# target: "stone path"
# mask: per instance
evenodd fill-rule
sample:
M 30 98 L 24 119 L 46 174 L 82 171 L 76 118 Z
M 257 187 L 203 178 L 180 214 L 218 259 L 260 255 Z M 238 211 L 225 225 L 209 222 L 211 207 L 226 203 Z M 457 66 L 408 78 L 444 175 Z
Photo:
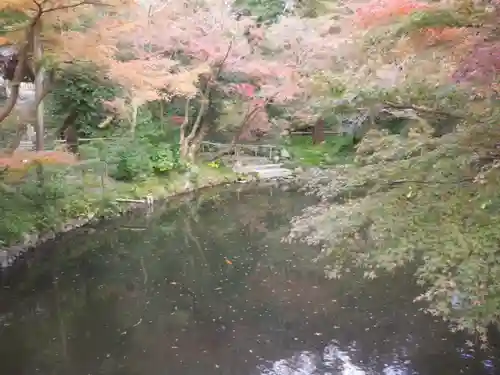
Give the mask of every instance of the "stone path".
M 234 163 L 232 168 L 234 172 L 244 174 L 256 174 L 259 179 L 270 179 L 285 178 L 289 177 L 293 174 L 292 170 L 283 167 L 283 164 L 279 163 L 269 163 L 269 159 L 265 158 L 253 157 L 247 157 L 243 158 L 240 158 Z
M 294 171 L 283 167 L 283 164 L 279 163 L 280 160 L 287 160 L 291 157 L 286 150 L 281 145 L 251 144 L 234 144 L 236 155 L 220 157 L 226 165 L 232 165 L 233 172 L 244 174 L 255 175 L 260 179 L 277 179 L 290 177 Z M 222 149 L 229 149 L 230 144 L 207 142 L 202 143 L 202 153 L 210 159 Z M 212 150 L 207 152 L 207 149 Z

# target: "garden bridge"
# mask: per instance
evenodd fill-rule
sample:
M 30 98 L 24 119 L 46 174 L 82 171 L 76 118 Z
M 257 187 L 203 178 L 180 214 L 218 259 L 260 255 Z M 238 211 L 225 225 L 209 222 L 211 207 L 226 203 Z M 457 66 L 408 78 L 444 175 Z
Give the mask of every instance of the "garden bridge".
M 260 144 L 230 144 L 205 141 L 201 145 L 201 149 L 202 155 L 217 155 L 225 151 L 235 150 L 226 158 L 221 158 L 229 162 L 234 172 L 244 174 L 254 174 L 260 179 L 268 179 L 289 177 L 293 174 L 292 170 L 283 167 L 283 161 L 289 160 L 290 155 L 282 145 Z

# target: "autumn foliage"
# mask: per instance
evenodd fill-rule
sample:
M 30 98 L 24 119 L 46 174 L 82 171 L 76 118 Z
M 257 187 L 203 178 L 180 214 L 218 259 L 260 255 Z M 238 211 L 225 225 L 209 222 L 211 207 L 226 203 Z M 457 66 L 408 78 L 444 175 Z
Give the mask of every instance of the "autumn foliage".
M 78 161 L 75 155 L 64 151 L 17 151 L 10 155 L 4 155 L 0 156 L 0 170 L 3 175 L 3 179 L 7 182 L 16 182 L 24 178 L 28 174 L 29 170 L 38 165 L 49 166 L 67 166 L 76 165 Z
M 355 18 L 355 22 L 359 27 L 366 28 L 370 28 L 390 25 L 399 21 L 403 18 L 419 12 L 432 12 L 440 9 L 439 5 L 431 4 L 425 2 L 414 0 L 374 0 L 366 4 L 356 10 Z M 431 45 L 441 42 L 447 42 L 455 40 L 463 35 L 463 30 L 458 28 L 444 27 L 432 27 L 421 30 L 415 30 L 411 36 L 415 42 L 422 44 Z
M 427 3 L 411 0 L 373 0 L 359 7 L 356 11 L 355 21 L 359 26 L 367 28 L 368 27 L 379 26 L 385 24 L 389 24 L 395 21 L 398 17 L 405 16 L 417 11 L 426 10 L 430 9 L 432 7 Z
M 10 169 L 25 169 L 37 163 L 45 165 L 74 165 L 78 163 L 78 161 L 75 155 L 67 152 L 61 151 L 17 151 L 10 155 L 6 155 L 0 156 L 0 168 L 3 169 L 7 168 Z

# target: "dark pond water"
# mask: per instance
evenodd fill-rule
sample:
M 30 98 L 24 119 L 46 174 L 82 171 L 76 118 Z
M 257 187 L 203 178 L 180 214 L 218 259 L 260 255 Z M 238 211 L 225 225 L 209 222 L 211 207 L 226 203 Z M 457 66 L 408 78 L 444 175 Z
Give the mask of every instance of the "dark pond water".
M 312 262 L 317 250 L 303 245 L 285 245 L 279 241 L 287 231 L 289 219 L 308 203 L 308 199 L 296 193 L 263 188 L 244 192 L 226 192 L 208 200 L 199 198 L 177 207 L 121 219 L 92 230 L 88 229 L 67 236 L 49 245 L 50 255 L 33 263 L 4 285 L 0 293 L 0 373 L 8 375 L 97 375 L 166 375 L 341 374 L 345 375 L 392 374 L 494 374 L 498 362 L 492 353 L 476 353 L 468 351 L 464 337 L 450 334 L 445 325 L 422 313 L 412 299 L 420 292 L 405 273 L 372 281 L 362 280 L 356 273 L 337 281 L 324 280 L 321 266 Z

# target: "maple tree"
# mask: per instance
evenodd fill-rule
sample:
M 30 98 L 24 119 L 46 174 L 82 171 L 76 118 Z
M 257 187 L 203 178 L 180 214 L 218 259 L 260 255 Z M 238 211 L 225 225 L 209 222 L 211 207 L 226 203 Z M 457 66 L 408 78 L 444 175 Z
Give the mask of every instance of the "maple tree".
M 66 33 L 64 37 L 67 44 L 65 50 L 66 58 L 92 61 L 105 69 L 109 78 L 120 85 L 123 90 L 123 95 L 112 102 L 108 103 L 108 107 L 113 109 L 118 114 L 124 116 L 131 126 L 131 132 L 135 131 L 138 109 L 146 103 L 157 100 L 168 100 L 174 95 L 192 96 L 198 91 L 195 85 L 200 75 L 208 71 L 207 65 L 200 64 L 190 69 L 181 66 L 178 61 L 167 55 L 171 45 L 167 44 L 158 45 L 155 34 L 166 32 L 159 29 L 159 18 L 155 24 L 156 11 L 136 4 L 114 20 L 103 18 L 94 23 L 93 27 L 82 32 L 76 31 Z M 133 16 L 128 16 L 129 12 L 133 12 Z M 94 47 L 99 44 L 99 48 Z
M 76 31 L 66 33 L 64 37 L 67 43 L 66 53 L 68 57 L 75 59 L 91 58 L 95 62 L 106 69 L 108 76 L 122 87 L 123 95 L 108 105 L 118 114 L 125 118 L 130 124 L 132 133 L 135 129 L 138 110 L 145 103 L 158 100 L 168 100 L 175 96 L 188 98 L 186 108 L 189 108 L 189 101 L 198 96 L 205 100 L 208 94 L 208 83 L 212 77 L 217 56 L 210 56 L 214 59 L 209 61 L 204 47 L 181 48 L 179 40 L 174 39 L 176 33 L 187 40 L 195 41 L 197 36 L 191 32 L 196 31 L 187 25 L 195 24 L 193 5 L 180 3 L 167 7 L 163 5 L 147 7 L 137 4 L 113 20 L 103 18 L 94 23 L 93 27 L 82 32 Z M 189 136 L 182 136 L 183 142 L 189 143 L 193 140 L 200 126 L 196 124 Z M 201 117 L 207 106 L 202 106 L 198 123 L 201 122 Z M 189 61 L 179 61 L 179 52 Z M 181 133 L 185 132 L 186 125 L 181 126 Z M 206 88 L 201 88 L 201 81 L 205 82 Z M 184 157 L 188 153 L 185 146 Z M 165 25 L 165 20 L 171 21 Z
M 14 47 L 15 52 L 3 66 L 3 75 L 11 80 L 10 85 L 11 93 L 5 105 L 0 111 L 0 123 L 10 115 L 15 107 L 19 97 L 20 84 L 30 75 L 35 79 L 35 101 L 32 106 L 35 114 L 36 148 L 38 152 L 22 156 L 27 162 L 22 165 L 29 165 L 33 160 L 40 164 L 45 164 L 59 160 L 65 162 L 73 158 L 61 151 L 41 158 L 39 152 L 43 152 L 45 132 L 44 125 L 44 111 L 43 100 L 49 91 L 53 80 L 55 71 L 54 67 L 48 67 L 50 72 L 46 73 L 47 63 L 51 57 L 59 54 L 61 46 L 60 41 L 64 28 L 70 26 L 77 27 L 79 19 L 89 14 L 95 14 L 97 7 L 118 5 L 124 5 L 124 1 L 115 2 L 111 1 L 106 3 L 92 0 L 48 0 L 39 2 L 35 0 L 8 0 L 0 3 L 0 25 L 7 39 Z M 20 155 L 14 154 L 10 162 L 6 161 L 6 165 L 11 169 L 19 165 Z M 23 132 L 25 124 L 19 124 L 19 135 Z M 18 141 L 22 138 L 18 136 Z
M 231 145 L 232 149 L 240 141 L 248 140 L 260 137 L 270 131 L 273 126 L 267 112 L 267 106 L 273 98 L 263 98 L 258 95 L 258 89 L 255 85 L 248 83 L 240 83 L 238 84 L 229 85 L 225 88 L 232 101 L 226 101 L 224 115 L 220 120 L 221 123 L 225 123 L 236 124 L 236 130 L 232 138 Z M 225 152 L 233 151 L 231 150 Z
M 357 148 L 353 165 L 345 165 L 312 177 L 310 189 L 322 199 L 321 205 L 309 208 L 294 220 L 290 239 L 299 239 L 311 244 L 324 244 L 323 254 L 330 260 L 326 274 L 333 278 L 354 266 L 364 268 L 366 277 L 375 277 L 381 269 L 391 271 L 408 263 L 417 262 L 416 278 L 427 289 L 416 299 L 428 302 L 428 311 L 453 323 L 455 329 L 466 329 L 479 334 L 484 341 L 491 322 L 497 324 L 500 290 L 498 265 L 488 260 L 496 256 L 498 239 L 497 228 L 499 217 L 493 207 L 497 206 L 499 121 L 498 94 L 498 2 L 448 1 L 428 2 L 387 0 L 352 5 L 351 48 L 346 48 L 346 56 L 354 56 L 342 74 L 333 70 L 322 74 L 324 82 L 316 82 L 318 92 L 325 93 L 335 87 L 335 97 L 361 118 L 368 118 L 368 131 Z M 405 125 L 400 134 L 382 128 L 385 115 Z M 445 122 L 453 125 L 445 132 L 440 126 Z M 455 299 L 460 299 L 460 311 L 455 310 Z
M 320 131 L 324 124 L 324 118 L 332 112 L 334 95 L 333 90 L 335 77 L 351 81 L 354 87 L 358 75 L 354 74 L 350 75 L 354 58 L 349 42 L 352 38 L 351 33 L 352 28 L 350 20 L 340 14 L 344 12 L 343 6 L 334 6 L 331 11 L 320 16 L 307 18 L 294 15 L 285 17 L 267 29 L 264 44 L 280 62 L 285 62 L 286 66 L 293 72 L 294 79 L 289 81 L 293 86 L 285 88 L 285 92 L 296 90 L 292 100 L 283 101 L 278 95 L 276 102 L 284 105 L 285 115 L 295 125 L 308 127 L 313 123 Z M 331 12 L 341 15 L 337 17 L 332 17 Z
M 5 38 L 15 45 L 17 50 L 16 58 L 17 62 L 11 85 L 12 89 L 12 95 L 0 114 L 0 121 L 3 121 L 14 107 L 19 93 L 19 85 L 24 78 L 26 65 L 30 66 L 32 71 L 39 71 L 42 65 L 41 56 L 36 56 L 37 40 L 43 36 L 45 52 L 57 52 L 58 45 L 52 42 L 53 37 L 57 34 L 63 24 L 71 24 L 91 8 L 105 4 L 96 1 L 86 0 L 81 1 L 71 0 L 54 0 L 39 2 L 35 0 L 7 0 L 0 3 L 0 21 L 2 28 L 6 33 Z M 44 98 L 38 98 L 39 102 Z
M 267 58 L 259 51 L 258 44 L 262 42 L 262 35 L 249 41 L 247 30 L 251 20 L 245 18 L 237 20 L 226 2 L 214 0 L 200 4 L 183 2 L 148 10 L 146 14 L 141 16 L 139 11 L 133 14 L 139 16 L 124 27 L 131 31 L 114 28 L 113 31 L 122 43 L 128 38 L 128 42 L 134 41 L 134 58 L 127 62 L 118 62 L 110 60 L 110 76 L 126 87 L 132 87 L 128 92 L 143 93 L 142 97 L 152 100 L 161 98 L 167 100 L 174 96 L 186 97 L 186 108 L 181 126 L 181 156 L 192 160 L 199 146 L 211 126 L 216 126 L 213 102 L 215 93 L 228 93 L 228 87 L 224 76 L 231 74 L 242 74 L 247 81 L 253 81 L 262 99 L 245 97 L 254 104 L 258 103 L 259 111 L 251 110 L 253 119 L 256 112 L 262 114 L 264 101 L 279 94 L 284 99 L 292 97 L 294 92 L 285 90 L 285 85 L 293 86 L 293 69 L 279 64 L 276 60 Z M 158 62 L 164 65 L 157 70 L 162 79 L 157 76 L 149 80 L 144 76 L 152 72 L 151 65 Z M 197 111 L 194 115 L 189 111 L 190 105 L 195 99 L 199 103 Z M 243 120 L 241 127 L 257 123 Z M 146 43 L 152 52 L 143 53 Z M 155 84 L 148 88 L 148 81 Z M 100 37 L 107 34 L 98 31 Z M 130 74 L 130 69 L 137 73 Z
M 81 27 L 57 28 L 47 22 L 45 28 L 56 28 L 57 32 L 48 34 L 51 55 L 57 61 L 90 61 L 105 69 L 108 77 L 119 84 L 123 90 L 121 97 L 108 104 L 108 108 L 130 124 L 131 132 L 136 130 L 138 109 L 146 103 L 159 100 L 167 101 L 174 97 L 186 97 L 186 110 L 195 100 L 199 104 L 196 114 L 185 111 L 181 127 L 181 156 L 192 159 L 209 128 L 216 125 L 213 103 L 215 92 L 226 94 L 231 90 L 225 77 L 229 74 L 241 75 L 256 88 L 254 95 L 244 95 L 233 90 L 233 95 L 246 102 L 247 109 L 235 125 L 238 129 L 236 138 L 265 133 L 271 125 L 265 113 L 267 102 L 284 103 L 304 97 L 308 88 L 307 75 L 322 64 L 313 64 L 309 56 L 314 52 L 316 62 L 325 61 L 327 50 L 333 46 L 324 42 L 329 38 L 321 37 L 316 31 L 312 37 L 292 46 L 289 40 L 280 39 L 284 34 L 276 38 L 274 31 L 261 25 L 255 26 L 249 17 L 236 17 L 226 1 L 211 0 L 203 3 L 180 2 L 173 4 L 159 3 L 148 7 L 131 2 L 122 3 L 112 11 L 99 15 L 92 9 L 73 7 L 71 15 L 59 14 L 57 20 L 64 23 L 76 14 L 91 16 L 91 22 Z M 304 32 L 306 26 L 298 18 L 293 21 L 302 26 L 299 34 Z M 266 55 L 266 48 L 275 51 L 279 56 Z M 295 25 L 288 23 L 283 30 L 288 33 Z M 92 2 L 91 8 L 98 6 Z
M 193 31 L 181 25 L 177 26 L 177 30 L 183 30 L 170 36 L 176 43 L 181 45 L 183 53 L 192 58 L 191 63 L 209 63 L 212 71 L 200 88 L 200 93 L 202 100 L 206 100 L 205 111 L 210 109 L 210 97 L 213 92 L 229 92 L 248 102 L 246 111 L 243 111 L 241 119 L 236 121 L 237 131 L 233 143 L 239 138 L 238 134 L 243 135 L 249 135 L 251 128 L 265 131 L 269 124 L 264 114 L 265 102 L 280 95 L 284 101 L 294 96 L 297 88 L 293 73 L 293 68 L 263 55 L 260 48 L 265 39 L 265 31 L 259 28 L 254 29 L 251 40 L 248 36 L 248 30 L 252 21 L 245 18 L 238 19 L 233 15 L 229 6 L 224 2 L 213 1 L 201 9 L 193 10 L 186 16 L 198 26 L 193 36 Z M 197 148 L 197 144 L 210 125 L 203 113 L 199 111 L 189 134 L 184 138 L 190 145 L 190 155 Z M 228 84 L 222 77 L 229 74 L 235 74 L 243 76 L 247 82 L 254 83 L 232 86 Z M 213 9 L 218 9 L 216 18 L 212 15 Z M 293 86 L 293 90 L 287 90 L 287 85 Z
M 431 56 L 425 51 L 430 51 L 445 64 L 440 64 L 439 71 L 446 73 L 451 73 L 454 80 L 463 82 L 472 79 L 486 90 L 485 84 L 490 83 L 487 89 L 491 91 L 496 85 L 496 73 L 498 69 L 496 55 L 497 46 L 496 37 L 496 29 L 491 27 L 497 22 L 498 15 L 497 3 L 485 3 L 463 0 L 428 3 L 412 0 L 399 1 L 383 0 L 375 0 L 356 10 L 355 22 L 370 33 L 374 30 L 382 31 L 386 38 L 392 38 L 392 55 L 403 59 L 409 55 L 417 53 L 416 57 Z M 418 65 L 422 65 L 421 58 Z

